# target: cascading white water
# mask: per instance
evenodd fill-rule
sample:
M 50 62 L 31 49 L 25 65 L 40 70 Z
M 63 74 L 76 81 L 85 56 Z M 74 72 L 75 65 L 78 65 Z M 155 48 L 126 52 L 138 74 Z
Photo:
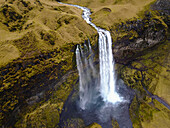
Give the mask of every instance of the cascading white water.
M 99 91 L 101 96 L 105 102 L 109 102 L 114 103 L 122 101 L 122 98 L 120 97 L 119 96 L 115 90 L 116 84 L 116 79 L 115 74 L 113 57 L 112 50 L 112 41 L 111 36 L 109 31 L 102 29 L 98 27 L 90 21 L 91 19 L 90 17 L 91 13 L 89 9 L 85 7 L 77 6 L 79 5 L 65 4 L 68 5 L 73 6 L 79 8 L 83 10 L 83 12 L 82 16 L 85 21 L 92 26 L 98 31 L 99 37 L 99 42 L 98 40 L 99 46 L 99 53 L 100 73 L 100 86 Z M 84 54 L 81 48 L 81 46 L 78 46 L 76 50 L 76 55 L 77 67 L 79 72 L 80 86 L 80 105 L 82 109 L 85 109 L 86 104 L 90 101 L 91 95 L 88 86 L 89 82 L 91 81 L 89 77 L 91 72 L 94 74 L 96 73 L 91 59 L 87 60 L 86 56 L 82 55 Z M 90 69 L 93 71 L 89 71 L 89 68 L 88 68 L 83 65 L 83 63 L 87 66 L 89 63 Z M 92 52 L 91 47 L 90 45 L 89 47 L 89 51 Z M 82 62 L 82 57 L 85 60 L 83 61 Z M 83 71 L 85 71 L 85 67 L 86 68 L 86 72 Z
M 114 68 L 114 64 L 112 50 L 112 42 L 110 32 L 105 30 L 100 29 L 98 30 L 99 36 L 99 53 L 100 71 L 100 89 L 101 95 L 105 101 L 113 103 L 120 101 L 121 101 L 121 99 L 117 93 L 116 93 L 115 89 L 116 85 L 116 81 Z
M 77 45 L 76 52 L 76 59 L 77 67 L 79 74 L 79 90 L 80 102 L 80 106 L 82 109 L 86 109 L 88 105 L 89 104 L 93 102 L 94 104 L 95 102 L 95 97 L 97 97 L 96 91 L 97 93 L 97 87 L 92 85 L 96 83 L 93 80 L 96 75 L 96 71 L 95 68 L 93 64 L 93 53 L 91 49 L 90 43 L 88 40 L 88 48 L 86 44 L 84 44 L 84 49 L 81 48 L 81 45 Z

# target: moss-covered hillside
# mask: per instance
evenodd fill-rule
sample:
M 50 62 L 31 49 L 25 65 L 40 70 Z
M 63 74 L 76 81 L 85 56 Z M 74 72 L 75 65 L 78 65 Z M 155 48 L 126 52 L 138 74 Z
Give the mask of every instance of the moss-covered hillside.
M 5 1 L 0 1 L 0 127 L 3 126 L 8 127 L 14 124 L 17 118 L 18 114 L 24 112 L 26 107 L 42 100 L 42 99 L 46 100 L 51 95 L 48 91 L 53 89 L 54 85 L 59 81 L 61 81 L 62 76 L 74 68 L 72 66 L 76 64 L 73 61 L 75 45 L 79 43 L 83 43 L 85 39 L 91 38 L 95 38 L 97 32 L 84 21 L 81 16 L 82 11 L 76 8 L 59 4 L 55 1 L 47 0 L 9 0 Z
M 113 45 L 114 56 L 117 63 L 117 72 L 120 78 L 123 80 L 125 84 L 134 89 L 136 94 L 129 109 L 132 123 L 134 128 L 155 128 L 160 127 L 168 128 L 170 124 L 170 92 L 169 94 L 170 86 L 170 74 L 169 70 L 170 58 L 170 48 L 169 31 L 170 33 L 169 25 L 169 13 L 166 8 L 169 1 L 163 0 L 165 1 L 158 1 L 149 8 L 147 6 L 146 10 L 139 13 L 139 18 L 133 18 L 120 23 L 116 24 L 110 29 L 112 33 L 113 37 L 116 37 Z
M 76 8 L 59 4 L 55 1 L 45 0 L 38 1 L 40 0 L 24 0 L 26 1 L 20 0 L 9 0 L 0 3 L 0 50 L 1 55 L 0 58 L 0 64 L 1 66 L 8 63 L 10 61 L 19 58 L 38 55 L 43 51 L 48 51 L 57 48 L 59 48 L 65 44 L 72 43 L 78 43 L 82 42 L 89 37 L 97 33 L 96 31 L 87 24 L 81 17 L 81 10 Z
M 81 16 L 82 11 L 74 7 L 67 5 L 62 5 L 53 0 L 0 0 L 0 127 L 35 128 L 47 127 L 48 128 L 60 127 L 60 117 L 63 111 L 65 102 L 67 102 L 68 98 L 76 99 L 78 95 L 78 75 L 75 60 L 75 46 L 82 43 L 89 38 L 92 44 L 92 48 L 96 54 L 98 52 L 97 38 L 98 38 L 96 30 L 86 23 Z M 170 111 L 166 105 L 170 104 L 169 85 L 170 73 L 169 66 L 170 60 L 169 55 L 170 51 L 169 38 L 169 11 L 167 11 L 168 0 L 157 1 L 151 0 L 69 0 L 61 0 L 59 1 L 85 6 L 91 9 L 93 22 L 97 25 L 110 31 L 113 39 L 113 53 L 116 63 L 116 70 L 118 75 L 118 79 L 122 79 L 126 85 L 134 90 L 135 96 L 129 108 L 130 116 L 134 128 L 154 128 L 159 127 L 168 128 L 170 125 Z M 95 122 L 89 126 L 85 126 L 84 121 L 80 118 L 72 118 L 64 122 L 65 128 L 85 127 L 96 128 L 101 126 Z M 119 125 L 116 120 L 112 122 L 113 127 L 118 128 Z M 96 55 L 95 63 L 98 67 L 98 56 Z

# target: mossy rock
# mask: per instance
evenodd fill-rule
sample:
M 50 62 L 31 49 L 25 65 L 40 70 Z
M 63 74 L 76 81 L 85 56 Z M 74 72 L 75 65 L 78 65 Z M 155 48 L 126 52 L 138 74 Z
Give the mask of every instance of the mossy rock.
M 81 128 L 85 127 L 84 121 L 82 119 L 76 118 L 71 118 L 73 119 L 68 119 L 68 120 L 64 122 L 64 128 Z
M 60 115 L 59 114 L 59 110 L 61 109 L 60 107 L 62 104 L 63 103 L 59 104 L 53 104 L 47 103 L 43 105 L 36 109 L 32 112 L 27 114 L 25 117 L 24 121 L 22 122 L 23 123 L 19 122 L 14 126 L 19 127 L 25 128 L 28 127 L 47 127 L 52 128 L 56 126 L 59 122 Z
M 101 125 L 97 124 L 98 123 L 94 123 L 90 125 L 85 128 L 102 128 Z

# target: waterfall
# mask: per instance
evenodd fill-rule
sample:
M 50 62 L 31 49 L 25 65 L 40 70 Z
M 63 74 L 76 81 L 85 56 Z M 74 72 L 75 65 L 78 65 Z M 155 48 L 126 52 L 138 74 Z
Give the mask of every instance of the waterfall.
M 99 29 L 98 34 L 99 32 L 99 53 L 100 71 L 100 87 L 101 96 L 103 97 L 104 101 L 106 101 L 114 103 L 120 101 L 122 101 L 121 100 L 115 90 L 116 82 L 114 67 L 114 64 L 112 50 L 112 42 L 110 32 L 105 30 Z
M 114 63 L 112 49 L 112 41 L 111 36 L 109 31 L 100 28 L 91 22 L 91 18 L 90 17 L 91 13 L 89 9 L 85 7 L 77 6 L 79 5 L 65 4 L 68 5 L 73 6 L 83 10 L 83 12 L 82 16 L 85 21 L 96 29 L 99 35 L 98 44 L 99 42 L 99 54 L 100 74 L 100 83 L 96 82 L 93 81 L 93 86 L 95 86 L 95 88 L 90 88 L 92 83 L 92 75 L 96 74 L 96 71 L 94 67 L 92 58 L 87 58 L 87 51 L 90 55 L 92 53 L 92 49 L 91 48 L 90 43 L 88 43 L 89 45 L 87 49 L 87 46 L 84 46 L 84 50 L 83 51 L 80 45 L 77 46 L 76 52 L 76 56 L 77 66 L 79 74 L 79 80 L 80 88 L 79 86 L 80 98 L 80 108 L 85 109 L 87 104 L 92 101 L 97 99 L 93 97 L 98 97 L 94 94 L 98 94 L 98 90 L 100 93 L 101 98 L 102 96 L 103 101 L 111 103 L 121 102 L 122 98 L 118 95 L 115 89 L 116 89 L 116 77 L 114 67 Z M 98 89 L 98 87 L 97 83 L 98 84 L 100 85 Z
M 94 104 L 96 103 L 97 91 L 97 86 L 94 86 L 96 81 L 94 79 L 96 75 L 96 71 L 94 65 L 93 66 L 93 61 L 94 53 L 92 51 L 89 40 L 88 43 L 88 48 L 86 44 L 84 44 L 83 48 L 83 50 L 81 45 L 77 45 L 76 52 L 76 59 L 77 67 L 79 74 L 79 92 L 80 102 L 80 106 L 82 109 L 86 109 L 88 106 L 88 104 Z

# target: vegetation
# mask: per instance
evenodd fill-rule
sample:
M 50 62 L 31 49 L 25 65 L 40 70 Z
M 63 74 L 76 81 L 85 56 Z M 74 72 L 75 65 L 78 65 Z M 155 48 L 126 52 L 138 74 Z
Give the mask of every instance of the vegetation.
M 121 21 L 123 21 L 134 17 L 138 17 L 137 15 L 140 11 L 144 10 L 145 6 L 155 1 L 156 0 L 142 0 L 144 1 L 138 0 L 98 0 L 94 1 L 90 0 L 60 0 L 60 1 L 68 3 L 75 4 L 83 6 L 85 6 L 91 9 L 92 13 L 91 18 L 93 19 L 92 22 L 96 24 L 98 26 L 105 29 L 109 30 L 109 29 L 114 23 L 118 23 Z
M 44 102 L 52 95 L 52 84 L 59 82 L 63 75 L 64 75 L 74 68 L 72 61 L 74 54 L 74 48 L 77 43 L 84 42 L 85 39 L 95 37 L 97 32 L 87 24 L 81 17 L 81 11 L 72 7 L 60 5 L 54 1 L 45 1 L 33 0 L 29 1 L 21 0 L 9 0 L 6 2 L 0 2 L 0 126 L 5 125 L 5 126 L 14 125 L 16 121 L 14 117 L 18 119 L 21 117 L 25 119 L 25 115 L 29 116 L 28 120 L 19 120 L 21 121 L 16 124 L 17 127 L 23 127 L 28 126 L 37 127 L 44 126 L 44 124 L 34 124 L 39 121 L 48 118 L 50 114 L 53 114 L 53 110 L 57 113 L 59 105 L 61 107 L 72 89 L 73 84 L 77 77 L 71 79 L 60 85 L 67 88 L 59 89 L 57 86 L 57 94 L 62 92 L 63 96 L 57 103 L 53 103 L 52 100 L 47 103 Z M 55 121 L 57 125 L 59 118 L 60 111 L 57 115 L 51 115 L 53 117 L 57 117 Z M 37 99 L 36 93 L 44 95 Z M 30 106 L 40 101 L 42 100 L 41 104 Z M 42 115 L 42 118 L 34 118 L 38 115 Z M 48 123 L 46 125 L 50 127 L 54 127 Z M 47 121 L 53 122 L 52 118 Z M 43 111 L 47 109 L 52 109 L 48 110 L 43 113 Z M 72 33 L 69 33 L 71 29 Z M 40 105 L 41 107 L 36 109 Z M 41 105 L 43 102 L 44 106 Z
M 122 50 L 125 46 L 126 47 L 125 51 L 122 51 L 124 54 L 119 55 L 117 59 L 122 58 L 118 62 L 118 70 L 119 76 L 125 83 L 127 85 L 135 90 L 136 95 L 134 98 L 130 107 L 130 114 L 133 125 L 134 128 L 140 128 L 145 127 L 143 128 L 155 127 L 160 125 L 168 128 L 170 119 L 169 115 L 170 111 L 164 106 L 152 97 L 153 95 L 157 95 L 162 98 L 169 104 L 169 100 L 168 93 L 164 90 L 169 90 L 169 59 L 169 50 L 170 46 L 168 40 L 166 40 L 168 35 L 168 30 L 169 32 L 167 17 L 166 15 L 162 16 L 162 14 L 156 11 L 149 10 L 143 13 L 145 14 L 140 13 L 140 17 L 143 19 L 132 19 L 115 25 L 111 30 L 116 38 L 114 46 L 115 48 L 119 44 Z M 158 41 L 157 43 L 153 44 L 146 45 L 145 42 L 149 43 L 148 39 L 152 39 L 152 43 Z M 156 32 L 161 34 L 161 36 L 154 36 L 157 34 L 149 35 L 144 33 L 154 33 Z M 144 42 L 143 41 L 141 46 L 140 43 L 136 41 L 143 38 Z M 160 120 L 158 125 L 158 120 Z
M 34 0 L 30 1 L 18 0 L 13 1 L 5 2 L 0 3 L 0 46 L 1 51 L 0 62 L 0 67 L 15 59 L 25 57 L 30 57 L 38 54 L 42 51 L 47 51 L 59 48 L 64 45 L 72 42 L 77 43 L 84 42 L 88 38 L 98 33 L 84 21 L 81 16 L 81 10 L 77 9 L 73 7 L 65 6 L 61 5 L 56 2 L 48 1 L 40 1 Z M 11 49 L 12 52 L 8 52 L 4 49 Z M 58 10 L 55 9 L 58 8 Z
M 18 121 L 15 126 L 18 127 L 26 128 L 27 127 L 56 127 L 59 122 L 61 112 L 62 112 L 63 107 L 64 103 L 67 99 L 69 95 L 73 89 L 76 84 L 77 78 L 78 78 L 77 73 L 71 73 L 73 74 L 68 76 L 62 80 L 53 88 L 55 90 L 49 90 L 47 94 L 45 95 L 48 95 L 48 101 L 46 101 L 46 98 L 39 103 L 34 104 L 33 106 L 29 106 L 26 114 L 23 114 L 21 120 Z M 50 94 L 50 98 L 49 96 Z
M 81 16 L 82 11 L 76 8 L 65 5 L 61 5 L 52 0 L 8 0 L 5 2 L 0 2 L 0 127 L 16 127 L 20 128 L 33 127 L 57 127 L 64 104 L 73 91 L 78 92 L 78 86 L 77 82 L 78 78 L 74 53 L 76 44 L 82 43 L 88 38 L 91 40 L 96 53 L 98 52 L 97 47 L 97 34 L 96 30 L 86 23 Z M 169 65 L 169 51 L 170 47 L 169 42 L 165 40 L 169 37 L 169 30 L 168 17 L 157 11 L 150 10 L 148 4 L 153 4 L 154 0 L 100 0 L 96 1 L 86 0 L 64 0 L 63 2 L 78 4 L 89 7 L 92 11 L 92 17 L 93 21 L 96 25 L 111 31 L 112 37 L 114 42 L 113 47 L 114 54 L 117 64 L 117 69 L 119 77 L 124 81 L 126 85 L 135 90 L 136 94 L 129 109 L 132 122 L 134 128 L 151 127 L 160 126 L 169 128 L 170 111 L 156 100 L 151 97 L 146 90 L 155 95 L 157 95 L 168 103 L 170 102 L 169 91 Z M 64 122 L 65 127 L 86 127 L 83 120 L 79 118 L 72 118 Z M 130 49 L 122 49 L 122 53 L 116 56 L 117 46 L 125 47 Z M 86 128 L 101 127 L 98 123 L 93 123 Z M 115 128 L 119 127 L 118 122 L 113 119 L 112 124 Z M 153 39 L 152 44 L 148 43 L 148 39 Z M 140 38 L 143 42 L 136 43 Z M 149 32 L 153 34 L 148 35 Z M 96 57 L 96 64 L 98 60 Z

